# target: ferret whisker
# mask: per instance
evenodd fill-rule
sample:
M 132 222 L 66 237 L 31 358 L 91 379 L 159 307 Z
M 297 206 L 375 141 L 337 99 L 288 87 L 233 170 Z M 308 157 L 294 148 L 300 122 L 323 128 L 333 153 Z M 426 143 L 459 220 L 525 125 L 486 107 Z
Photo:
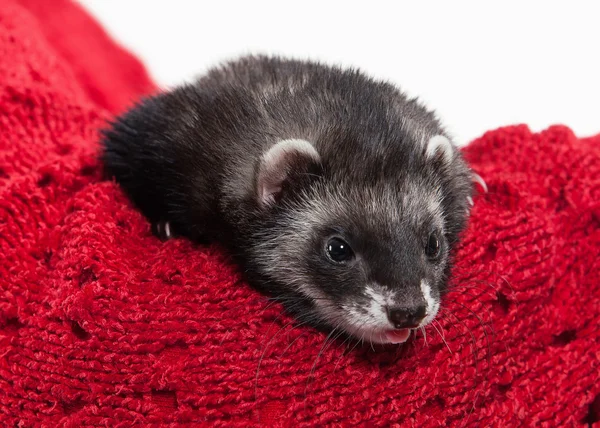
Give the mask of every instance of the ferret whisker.
M 323 344 L 320 349 L 310 370 L 305 389 L 305 405 L 306 405 L 308 390 L 310 383 L 316 369 L 317 364 L 328 343 L 330 338 L 334 335 L 339 326 L 339 323 L 328 335 L 325 339 Z
M 418 329 L 422 332 L 424 340 L 424 343 L 426 347 L 429 347 L 429 344 L 427 338 L 425 327 L 421 327 Z M 416 337 L 416 334 L 415 335 Z
M 331 372 L 327 375 L 328 377 L 332 375 L 335 371 L 337 367 L 337 362 L 339 362 L 344 356 L 345 352 L 347 349 L 347 347 L 341 350 L 340 356 L 337 359 L 336 363 L 332 372 Z M 332 343 L 339 339 L 341 336 L 345 335 L 347 336 L 346 332 L 342 329 L 340 329 L 336 335 L 332 340 Z M 342 343 L 340 346 L 347 342 L 347 337 Z
M 337 367 L 337 363 L 343 358 L 345 351 L 344 349 L 340 354 L 340 355 L 337 359 L 336 363 L 334 366 L 332 371 L 326 375 L 328 377 L 332 375 L 335 371 Z M 339 337 L 345 334 L 346 334 L 343 329 L 340 329 L 336 335 L 331 339 L 330 343 L 334 343 Z M 339 328 L 342 324 L 338 324 L 335 328 Z M 314 372 L 315 371 L 311 370 L 311 377 Z M 318 356 L 315 362 L 315 366 L 318 359 Z M 345 339 L 343 343 L 347 342 L 346 341 Z M 306 399 L 306 394 L 305 396 L 305 401 Z M 308 388 L 308 384 L 307 382 L 307 386 Z
M 350 353 L 347 353 L 349 346 L 350 343 L 352 339 L 352 336 L 346 333 L 343 334 L 346 334 L 346 340 L 345 338 L 341 345 L 345 345 L 344 349 L 338 358 L 335 365 L 332 373 L 336 373 L 334 372 L 336 371 L 340 361 L 342 361 L 343 357 L 349 354 Z
M 282 359 L 285 354 L 296 342 L 308 332 L 304 331 L 295 338 L 283 351 L 279 357 L 280 361 Z M 293 327 L 291 331 L 304 325 L 308 324 L 309 320 L 299 324 Z
M 491 333 L 494 338 L 496 333 L 493 326 L 492 318 L 492 314 L 490 309 L 486 304 L 483 308 L 487 314 L 487 321 L 482 324 L 482 328 L 485 324 L 485 326 L 489 327 Z M 455 299 L 447 299 L 447 303 L 453 304 L 457 304 L 461 306 L 466 310 L 471 312 L 474 316 L 476 313 L 462 303 L 459 302 Z M 481 302 L 480 295 L 465 290 L 463 293 L 473 297 L 477 300 Z
M 470 277 L 463 282 L 471 283 L 472 282 L 477 283 L 481 283 L 491 288 L 496 292 L 500 292 L 500 288 L 492 285 L 491 282 L 480 279 L 476 279 L 475 277 L 481 274 L 492 275 L 497 278 L 503 281 L 508 287 L 511 291 L 509 294 L 509 296 L 514 298 L 515 294 L 515 290 L 511 283 L 505 276 L 493 271 L 491 272 L 486 269 L 480 269 L 476 270 L 468 270 L 467 273 Z M 455 273 L 455 277 L 460 277 L 463 271 L 458 267 L 454 268 Z
M 265 346 L 263 351 L 260 356 L 257 367 L 255 378 L 255 400 L 259 399 L 258 398 L 258 382 L 260 370 L 261 365 L 268 348 L 271 343 L 278 335 L 281 331 L 294 322 L 294 320 L 288 322 L 277 331 L 270 339 Z M 267 335 L 270 330 L 271 326 L 270 325 Z M 273 325 L 275 321 L 271 324 Z
M 262 315 L 263 313 L 271 307 L 278 303 L 281 303 L 281 301 L 277 299 L 274 299 L 270 298 L 268 303 L 268 304 L 258 313 Z
M 482 279 L 470 278 L 469 280 L 462 282 L 467 285 L 475 284 L 479 285 L 483 285 L 489 288 L 495 292 L 493 293 L 496 293 L 500 291 L 500 287 L 499 287 L 495 285 L 490 281 Z M 462 284 L 458 284 L 456 285 L 460 285 Z
M 355 342 L 354 346 L 348 351 L 348 354 L 352 353 L 361 343 L 361 340 L 355 337 L 352 337 L 352 340 L 356 341 Z
M 361 345 L 361 347 L 364 346 L 364 337 L 366 332 L 363 329 L 363 333 L 360 339 Z
M 464 426 L 466 427 L 468 424 L 468 422 L 475 409 L 476 405 L 476 401 L 480 393 L 480 391 L 475 391 L 475 396 L 473 399 L 473 403 L 471 408 L 465 420 L 465 422 Z
M 435 320 L 433 320 L 431 324 L 431 325 L 435 330 L 438 334 L 443 342 L 450 353 L 451 354 L 453 354 L 453 352 L 446 340 L 444 335 L 438 329 L 434 323 L 437 321 Z M 442 329 L 442 326 L 441 326 L 438 321 L 439 328 Z
M 492 321 L 492 316 L 490 308 L 486 304 L 483 308 L 487 314 L 487 325 L 489 325 L 491 333 L 495 338 L 495 332 L 493 328 Z M 461 291 L 461 295 L 467 295 L 472 297 L 476 300 L 481 301 L 482 295 L 471 292 L 469 288 Z M 455 303 L 455 299 L 448 299 L 452 296 L 446 296 L 444 300 L 448 303 Z M 494 297 L 495 300 L 495 296 Z
M 497 294 L 490 291 L 474 285 L 468 284 L 461 285 L 459 286 L 454 286 L 451 291 L 447 293 L 447 296 L 452 296 L 452 294 L 462 294 L 466 291 L 473 290 L 479 290 L 481 293 L 481 295 L 489 295 L 492 299 L 496 299 Z M 475 297 L 479 297 L 478 295 L 471 293 L 471 295 Z
M 481 327 L 486 340 L 488 365 L 488 371 L 491 367 L 491 345 L 489 337 L 486 329 L 486 325 L 483 321 L 479 316 L 479 315 L 465 305 L 457 301 L 453 301 L 454 304 L 457 304 L 463 308 L 471 313 L 478 321 Z M 493 332 L 493 327 L 490 327 L 492 330 Z M 490 323 L 486 324 L 490 326 Z
M 513 298 L 517 297 L 516 296 L 516 294 L 515 290 L 510 282 L 505 276 L 498 274 L 497 274 L 499 278 L 503 280 L 506 285 L 510 288 L 511 292 L 510 296 Z
M 344 342 L 349 341 L 349 344 L 354 339 L 355 343 L 353 347 L 348 351 L 348 345 L 347 345 L 345 350 L 340 356 L 337 361 L 333 371 L 334 373 L 339 363 L 344 356 L 344 355 L 348 355 L 353 352 L 356 348 L 361 342 L 361 340 L 360 340 L 354 336 L 348 334 L 348 336 Z M 367 323 L 367 321 L 364 321 L 359 327 L 359 329 L 364 331 L 364 327 Z
M 473 380 L 474 384 L 476 384 L 479 377 L 479 368 L 478 359 L 479 361 L 477 346 L 477 342 L 475 337 L 473 333 L 469 327 L 456 315 L 450 311 L 444 311 L 450 316 L 451 316 L 463 326 L 471 338 L 471 353 L 473 357 L 475 373 Z

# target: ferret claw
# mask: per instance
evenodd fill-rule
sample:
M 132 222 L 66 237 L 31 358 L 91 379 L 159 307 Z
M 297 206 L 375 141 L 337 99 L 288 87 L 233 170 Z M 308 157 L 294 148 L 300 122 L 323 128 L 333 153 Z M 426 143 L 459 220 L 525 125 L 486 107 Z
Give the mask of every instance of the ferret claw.
M 472 198 L 473 197 L 467 196 L 467 200 L 468 204 L 472 207 L 474 206 L 474 202 Z
M 472 174 L 473 181 L 477 183 L 483 188 L 485 194 L 486 193 L 488 192 L 488 188 L 487 185 L 481 176 L 475 173 Z
M 160 221 L 152 224 L 152 231 L 154 235 L 163 241 L 168 240 L 173 237 L 171 227 L 169 222 Z

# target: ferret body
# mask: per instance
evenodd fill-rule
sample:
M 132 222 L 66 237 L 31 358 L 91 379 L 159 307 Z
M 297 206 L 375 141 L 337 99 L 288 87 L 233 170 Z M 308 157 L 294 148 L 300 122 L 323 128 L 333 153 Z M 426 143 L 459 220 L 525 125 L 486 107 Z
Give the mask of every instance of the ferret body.
M 472 173 L 433 114 L 389 83 L 374 80 L 357 71 L 326 66 L 318 63 L 251 55 L 215 68 L 194 83 L 148 98 L 117 119 L 105 133 L 103 159 L 106 169 L 153 224 L 157 233 L 164 238 L 176 235 L 199 241 L 219 241 L 231 252 L 252 285 L 280 300 L 301 321 L 338 330 L 375 343 L 403 343 L 413 329 L 427 325 L 437 314 L 450 270 L 452 252 L 467 221 L 472 190 Z

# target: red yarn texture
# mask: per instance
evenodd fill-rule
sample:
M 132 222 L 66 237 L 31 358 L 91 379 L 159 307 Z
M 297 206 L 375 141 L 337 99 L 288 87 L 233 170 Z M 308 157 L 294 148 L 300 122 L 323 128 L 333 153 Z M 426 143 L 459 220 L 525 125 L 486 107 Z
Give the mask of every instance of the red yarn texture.
M 535 135 L 525 126 L 508 127 L 487 133 L 464 150 L 470 163 L 487 181 L 490 192 L 477 198 L 469 227 L 457 257 L 453 289 L 437 324 L 427 329 L 427 341 L 421 335 L 401 347 L 354 347 L 336 340 L 324 347 L 325 335 L 298 325 L 245 283 L 220 248 L 195 246 L 185 240 L 158 241 L 151 234 L 149 224 L 131 205 L 115 183 L 103 180 L 97 159 L 99 127 L 134 98 L 155 89 L 140 63 L 114 44 L 80 8 L 62 0 L 50 2 L 2 1 L 0 12 L 0 420 L 3 426 L 130 426 L 134 424 L 187 424 L 223 426 L 322 426 L 326 425 L 411 426 L 600 426 L 600 261 L 600 138 L 577 139 L 568 128 L 556 126 Z

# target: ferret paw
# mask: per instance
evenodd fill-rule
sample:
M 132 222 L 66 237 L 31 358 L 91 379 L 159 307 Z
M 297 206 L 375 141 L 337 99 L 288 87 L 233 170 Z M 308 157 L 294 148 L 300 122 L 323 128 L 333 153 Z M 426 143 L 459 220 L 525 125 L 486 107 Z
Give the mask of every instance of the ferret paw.
M 173 231 L 171 226 L 168 221 L 160 221 L 152 224 L 152 233 L 161 240 L 164 241 L 168 240 L 174 237 Z

